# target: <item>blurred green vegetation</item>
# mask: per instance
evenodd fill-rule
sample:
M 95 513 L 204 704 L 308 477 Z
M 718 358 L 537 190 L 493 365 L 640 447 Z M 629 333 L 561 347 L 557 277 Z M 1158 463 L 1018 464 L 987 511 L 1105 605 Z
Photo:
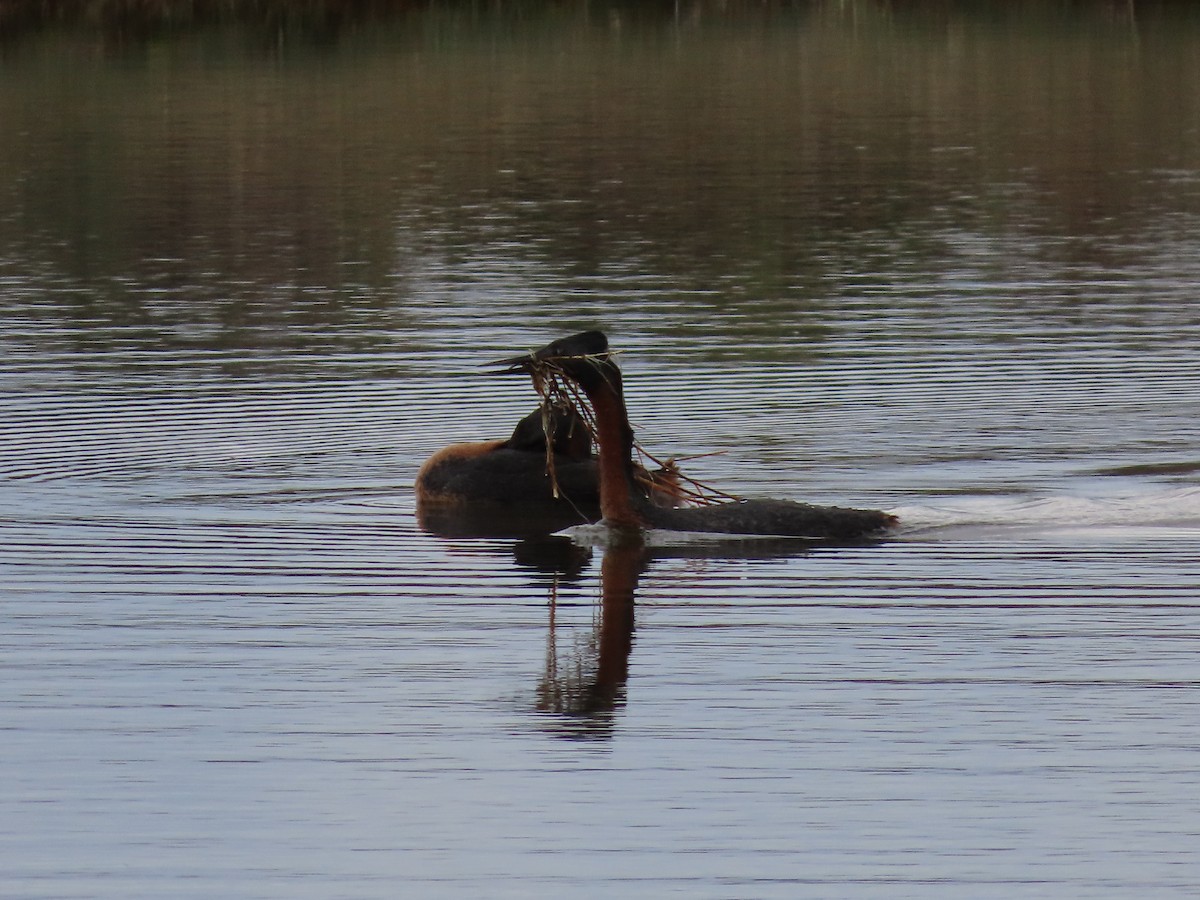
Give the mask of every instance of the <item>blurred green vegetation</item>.
M 1185 12 L 1197 5 L 1187 0 L 0 0 L 0 38 L 48 27 L 88 28 L 133 38 L 232 24 L 275 30 L 282 28 L 330 40 L 343 30 L 426 12 L 526 21 L 543 17 L 582 16 L 600 22 L 635 19 L 640 21 L 720 19 L 769 16 L 824 9 L 855 16 L 1011 18 L 1063 19 L 1082 15 L 1134 20 L 1139 16 Z
M 264 18 L 146 30 L 95 27 L 102 14 L 48 19 L 0 48 L 0 274 L 10 289 L 31 284 L 75 312 L 153 329 L 158 320 L 206 321 L 229 336 L 258 327 L 286 339 L 281 323 L 355 321 L 362 315 L 403 316 L 424 303 L 473 302 L 473 285 L 487 284 L 488 299 L 595 291 L 631 299 L 648 319 L 675 301 L 654 291 L 666 283 L 715 316 L 750 310 L 765 331 L 779 328 L 804 297 L 820 303 L 832 282 L 850 286 L 941 273 L 957 244 L 982 248 L 972 265 L 986 264 L 990 240 L 1052 249 L 1063 265 L 1102 266 L 1174 220 L 1182 230 L 1200 211 L 1200 95 L 1184 86 L 1200 84 L 1200 25 L 1193 5 L 1059 2 L 1005 4 L 829 2 L 785 4 L 430 3 L 357 5 L 328 29 L 284 19 L 265 29 L 271 9 L 324 9 L 336 4 L 250 3 Z

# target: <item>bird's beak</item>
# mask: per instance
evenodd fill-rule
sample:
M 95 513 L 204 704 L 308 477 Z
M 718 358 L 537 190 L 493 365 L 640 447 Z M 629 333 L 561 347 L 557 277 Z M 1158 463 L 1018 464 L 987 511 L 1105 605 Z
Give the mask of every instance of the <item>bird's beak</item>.
M 489 370 L 484 374 L 495 375 L 505 375 L 530 373 L 535 362 L 535 354 L 530 353 L 515 357 L 499 360 L 483 364 Z

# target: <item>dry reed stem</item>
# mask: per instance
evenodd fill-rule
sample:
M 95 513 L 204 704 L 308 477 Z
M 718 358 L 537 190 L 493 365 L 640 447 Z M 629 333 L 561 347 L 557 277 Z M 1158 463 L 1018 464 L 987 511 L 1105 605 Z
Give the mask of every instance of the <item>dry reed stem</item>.
M 555 473 L 551 416 L 554 409 L 567 413 L 574 412 L 582 420 L 593 442 L 597 442 L 597 431 L 594 411 L 580 388 L 561 368 L 550 361 L 537 361 L 528 367 L 536 391 L 542 399 L 542 422 L 547 444 L 547 469 L 555 498 L 560 495 Z M 634 446 L 643 470 L 636 476 L 639 482 L 650 491 L 658 491 L 690 505 L 703 506 L 741 499 L 735 495 L 722 491 L 684 474 L 680 469 L 676 458 L 672 457 L 664 461 L 650 453 L 635 439 Z M 662 480 L 656 480 L 649 476 L 648 462 L 656 466 L 664 476 Z M 714 454 L 701 454 L 692 458 Z

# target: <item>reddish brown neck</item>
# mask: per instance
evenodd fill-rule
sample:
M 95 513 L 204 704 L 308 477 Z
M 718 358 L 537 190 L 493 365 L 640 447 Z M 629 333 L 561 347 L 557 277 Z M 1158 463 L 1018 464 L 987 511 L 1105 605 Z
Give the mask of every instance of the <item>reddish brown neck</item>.
M 620 390 L 606 382 L 586 390 L 594 410 L 599 448 L 598 460 L 600 487 L 601 513 L 608 524 L 639 529 L 643 523 L 634 506 L 632 468 L 633 433 L 629 425 L 625 405 Z

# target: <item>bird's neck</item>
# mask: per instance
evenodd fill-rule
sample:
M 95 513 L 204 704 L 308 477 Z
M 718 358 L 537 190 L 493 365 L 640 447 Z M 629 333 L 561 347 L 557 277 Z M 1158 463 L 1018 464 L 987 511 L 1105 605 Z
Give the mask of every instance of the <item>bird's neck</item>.
M 633 433 L 629 423 L 619 380 L 616 385 L 607 382 L 586 392 L 593 406 L 597 433 L 601 512 L 604 518 L 610 525 L 627 528 L 640 528 L 643 524 L 634 507 L 633 452 Z

